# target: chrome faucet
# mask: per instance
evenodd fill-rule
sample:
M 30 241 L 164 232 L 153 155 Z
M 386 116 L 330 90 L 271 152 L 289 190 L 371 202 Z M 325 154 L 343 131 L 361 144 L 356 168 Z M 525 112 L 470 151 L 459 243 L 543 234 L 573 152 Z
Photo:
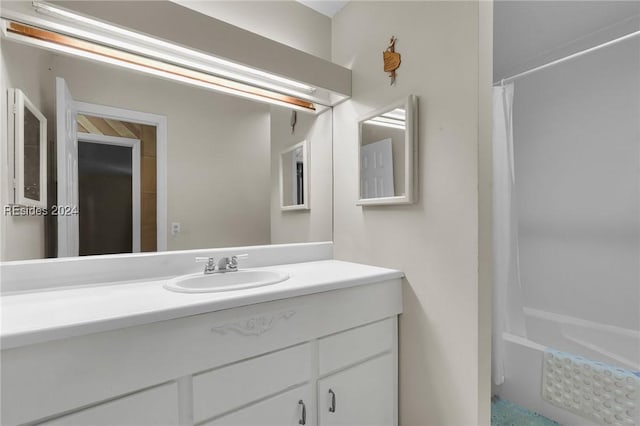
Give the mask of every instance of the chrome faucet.
M 229 257 L 226 256 L 221 258 L 216 262 L 213 257 L 196 257 L 196 262 L 202 263 L 206 263 L 204 270 L 204 274 L 222 273 L 229 272 L 233 272 L 238 270 L 238 259 L 248 257 L 248 254 L 243 254 L 239 255 L 236 255 Z

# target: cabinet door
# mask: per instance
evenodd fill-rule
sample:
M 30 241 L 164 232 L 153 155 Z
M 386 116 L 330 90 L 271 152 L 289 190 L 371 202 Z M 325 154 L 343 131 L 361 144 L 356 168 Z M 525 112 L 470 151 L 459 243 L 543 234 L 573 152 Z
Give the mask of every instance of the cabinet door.
M 45 426 L 117 426 L 160 426 L 178 425 L 178 397 L 177 384 L 173 382 L 104 403 L 38 424 Z
M 393 354 L 389 353 L 329 376 L 318 381 L 318 400 L 319 426 L 387 426 L 397 424 L 396 413 L 396 402 L 394 363 Z
M 249 426 L 253 425 L 268 426 L 283 426 L 312 425 L 313 407 L 311 403 L 311 389 L 309 385 L 305 385 L 282 393 L 253 404 L 239 410 L 200 425 L 205 426 Z

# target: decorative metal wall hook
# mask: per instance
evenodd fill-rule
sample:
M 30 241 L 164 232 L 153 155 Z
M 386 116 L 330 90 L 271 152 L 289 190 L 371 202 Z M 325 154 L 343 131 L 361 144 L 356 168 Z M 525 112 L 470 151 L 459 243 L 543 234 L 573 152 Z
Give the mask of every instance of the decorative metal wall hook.
M 384 71 L 389 73 L 389 76 L 391 80 L 390 83 L 392 85 L 395 83 L 396 71 L 399 67 L 401 62 L 401 57 L 399 53 L 395 52 L 395 44 L 397 40 L 396 36 L 392 36 L 390 40 L 389 45 L 383 53 Z

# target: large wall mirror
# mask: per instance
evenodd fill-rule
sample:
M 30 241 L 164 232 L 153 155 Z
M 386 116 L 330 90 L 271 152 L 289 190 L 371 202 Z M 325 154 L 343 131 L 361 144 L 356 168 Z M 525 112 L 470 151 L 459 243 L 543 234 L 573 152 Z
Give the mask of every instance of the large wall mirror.
M 47 215 L 4 214 L 2 261 L 52 257 L 242 246 L 332 240 L 332 160 L 331 109 L 317 115 L 298 113 L 298 122 L 292 135 L 289 109 L 234 97 L 128 70 L 1 39 L 2 101 L 6 106 L 8 88 L 19 88 L 44 115 L 49 123 L 47 138 Z M 301 195 L 307 210 L 293 215 L 281 210 L 280 161 L 282 150 L 302 140 L 308 141 L 307 155 L 315 160 L 306 165 L 306 188 Z M 7 175 L 2 175 L 2 205 L 11 205 Z M 2 149 L 8 152 L 4 138 Z M 50 210 L 58 205 L 56 215 Z
M 417 114 L 418 102 L 416 96 L 411 95 L 406 98 L 377 110 L 368 114 L 359 121 L 358 168 L 359 187 L 360 189 L 358 205 L 408 204 L 416 201 L 417 149 Z

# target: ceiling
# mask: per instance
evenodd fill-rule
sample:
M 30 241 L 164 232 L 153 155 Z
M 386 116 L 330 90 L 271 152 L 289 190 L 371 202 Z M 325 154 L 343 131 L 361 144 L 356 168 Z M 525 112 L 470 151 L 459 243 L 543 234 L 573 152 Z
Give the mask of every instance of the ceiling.
M 498 80 L 569 54 L 640 29 L 640 1 L 533 1 L 497 0 L 494 4 L 494 81 Z
M 332 18 L 350 1 L 348 0 L 296 0 L 300 3 L 320 13 Z

